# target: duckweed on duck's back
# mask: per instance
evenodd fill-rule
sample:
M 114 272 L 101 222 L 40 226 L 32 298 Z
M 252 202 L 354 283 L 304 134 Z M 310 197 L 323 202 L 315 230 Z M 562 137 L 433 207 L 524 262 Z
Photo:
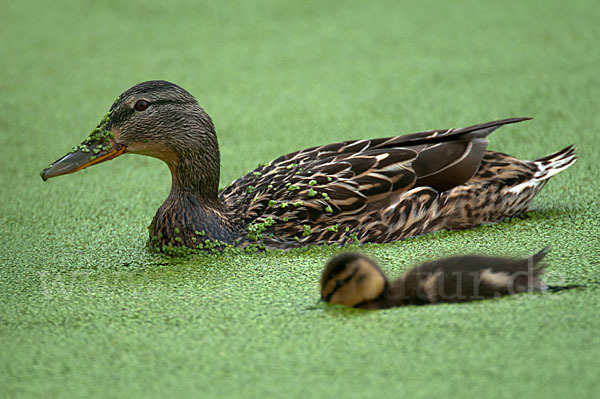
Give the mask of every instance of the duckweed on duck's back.
M 82 144 L 41 173 L 43 179 L 74 172 L 128 152 L 156 157 L 167 163 L 173 176 L 171 192 L 157 212 L 149 228 L 151 247 L 169 252 L 171 248 L 214 250 L 238 246 L 249 248 L 289 248 L 326 243 L 345 244 L 353 242 L 389 242 L 441 229 L 460 229 L 497 221 L 526 212 L 532 199 L 543 187 L 550 177 L 573 164 L 576 160 L 573 146 L 534 161 L 523 161 L 508 155 L 487 150 L 487 136 L 501 126 L 523 121 L 529 118 L 513 118 L 456 129 L 435 130 L 395 137 L 335 143 L 287 154 L 267 164 L 262 164 L 220 192 L 218 188 L 220 157 L 214 123 L 188 92 L 176 85 L 165 81 L 149 81 L 137 85 L 122 93 L 112 106 L 110 112 Z M 206 232 L 200 241 L 197 232 Z

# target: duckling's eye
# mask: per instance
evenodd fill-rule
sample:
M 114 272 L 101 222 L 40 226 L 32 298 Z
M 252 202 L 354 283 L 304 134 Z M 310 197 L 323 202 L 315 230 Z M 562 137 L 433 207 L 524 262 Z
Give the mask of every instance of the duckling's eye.
M 134 108 L 138 111 L 143 111 L 147 109 L 149 105 L 150 104 L 146 101 L 144 100 L 140 100 L 135 103 Z

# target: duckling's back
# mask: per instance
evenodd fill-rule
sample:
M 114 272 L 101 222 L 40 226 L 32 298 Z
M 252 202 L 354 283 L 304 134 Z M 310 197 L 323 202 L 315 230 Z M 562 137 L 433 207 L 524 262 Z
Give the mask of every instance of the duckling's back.
M 402 293 L 403 304 L 423 304 L 445 302 L 461 302 L 491 298 L 523 292 L 529 292 L 543 289 L 545 285 L 541 279 L 545 266 L 540 262 L 548 252 L 546 248 L 536 254 L 524 259 L 518 259 L 478 256 L 466 256 L 446 258 L 425 263 L 408 271 L 394 283 L 392 289 L 398 294 Z

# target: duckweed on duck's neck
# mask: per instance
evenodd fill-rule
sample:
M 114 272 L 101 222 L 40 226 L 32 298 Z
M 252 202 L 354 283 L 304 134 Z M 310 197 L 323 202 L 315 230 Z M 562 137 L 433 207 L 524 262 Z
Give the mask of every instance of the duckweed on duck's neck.
M 228 220 L 225 215 L 227 211 L 218 198 L 218 193 L 220 156 L 216 135 L 211 125 L 210 131 L 190 132 L 185 135 L 177 135 L 169 144 L 171 153 L 163 159 L 169 166 L 172 176 L 172 185 L 170 194 L 158 210 L 150 227 L 150 242 L 153 246 L 161 248 L 165 245 L 182 246 L 201 249 L 206 245 L 206 241 L 233 244 L 241 233 Z M 200 238 L 197 232 L 207 232 Z M 186 139 L 180 141 L 180 136 Z
M 183 189 L 174 182 L 171 192 L 165 201 L 158 210 L 149 228 L 151 246 L 161 249 L 165 252 L 164 246 L 183 246 L 194 249 L 204 249 L 208 244 L 217 242 L 221 245 L 232 245 L 240 235 L 240 231 L 231 224 L 224 215 L 223 207 L 216 198 L 213 203 L 208 203 L 193 192 Z

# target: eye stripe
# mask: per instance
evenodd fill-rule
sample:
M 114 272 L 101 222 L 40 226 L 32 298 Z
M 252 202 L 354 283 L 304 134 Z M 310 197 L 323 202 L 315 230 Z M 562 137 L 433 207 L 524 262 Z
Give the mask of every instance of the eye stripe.
M 339 288 L 343 287 L 348 281 L 352 279 L 357 272 L 359 270 L 355 270 L 346 278 L 341 280 L 337 280 L 334 288 L 333 291 L 328 294 L 325 298 L 326 301 L 329 302 L 331 298 Z

